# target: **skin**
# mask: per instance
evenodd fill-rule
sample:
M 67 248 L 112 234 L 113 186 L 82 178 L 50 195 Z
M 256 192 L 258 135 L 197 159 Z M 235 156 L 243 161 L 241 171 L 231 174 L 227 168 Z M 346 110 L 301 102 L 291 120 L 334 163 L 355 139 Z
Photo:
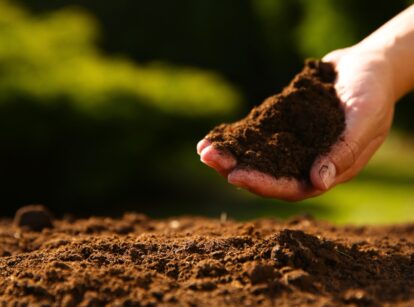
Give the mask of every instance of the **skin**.
M 358 174 L 385 140 L 391 126 L 396 101 L 414 87 L 414 5 L 398 15 L 361 42 L 351 47 L 334 51 L 324 57 L 323 61 L 333 63 L 337 72 L 337 79 L 335 83 L 335 87 L 345 112 L 346 118 L 346 128 L 341 140 L 334 145 L 329 153 L 316 159 L 310 171 L 311 184 L 292 179 L 276 178 L 258 171 L 238 169 L 236 160 L 231 154 L 217 150 L 205 138 L 197 144 L 197 152 L 200 156 L 202 162 L 211 167 L 227 179 L 229 183 L 248 190 L 261 196 L 292 201 L 296 201 L 319 195 L 341 183 L 348 181 Z

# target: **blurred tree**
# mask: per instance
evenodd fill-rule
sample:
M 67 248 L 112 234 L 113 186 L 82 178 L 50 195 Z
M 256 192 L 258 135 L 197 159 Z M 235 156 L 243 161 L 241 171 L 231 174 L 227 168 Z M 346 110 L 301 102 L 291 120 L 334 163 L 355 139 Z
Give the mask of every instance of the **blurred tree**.
M 116 2 L 94 0 L 86 1 L 69 1 L 65 0 L 47 1 L 21 1 L 36 12 L 51 10 L 75 4 L 86 9 L 98 19 L 102 26 L 104 35 L 99 39 L 99 44 L 107 53 L 126 55 L 140 62 L 159 60 L 180 65 L 187 65 L 210 69 L 219 72 L 239 88 L 250 105 L 258 103 L 266 96 L 281 88 L 300 67 L 302 61 L 291 48 L 287 48 L 282 45 L 289 40 L 289 25 L 294 24 L 298 17 L 294 14 L 286 16 L 280 11 L 286 21 L 292 21 L 287 24 L 278 23 L 284 27 L 273 33 L 273 37 L 266 37 L 262 32 L 266 27 L 261 16 L 257 14 L 256 1 L 220 0 L 179 0 L 172 2 L 159 0 L 143 2 L 139 1 L 123 0 Z M 273 49 L 275 38 L 280 36 L 280 44 Z
M 8 210 L 14 210 L 9 206 L 29 202 L 42 202 L 61 206 L 61 210 L 81 208 L 84 204 L 104 206 L 118 203 L 136 203 L 147 197 L 153 200 L 168 197 L 168 190 L 178 194 L 180 189 L 185 192 L 196 180 L 185 160 L 166 171 L 159 166 L 181 154 L 189 142 L 193 154 L 195 141 L 202 136 L 206 121 L 234 111 L 240 101 L 240 97 L 235 90 L 217 74 L 193 68 L 180 68 L 160 63 L 137 66 L 127 59 L 107 57 L 97 50 L 93 43 L 98 33 L 97 25 L 88 15 L 77 10 L 63 10 L 36 17 L 8 2 L 0 1 L 0 140 L 2 147 L 0 154 L 1 183 L 4 202 L 9 204 Z M 167 195 L 158 194 L 161 188 Z M 177 180 L 176 175 L 181 175 L 183 179 Z
M 357 41 L 356 24 L 353 19 L 346 15 L 343 8 L 344 3 L 340 1 L 321 0 L 309 2 L 311 1 L 301 0 L 304 12 L 304 16 L 300 25 L 297 30 L 296 34 L 298 38 L 297 41 L 299 49 L 304 56 L 318 57 L 322 57 L 327 53 L 333 50 L 349 46 Z
M 386 0 L 375 1 L 375 4 L 356 0 L 341 0 L 337 1 L 323 0 L 312 1 L 298 0 L 303 11 L 303 18 L 296 32 L 297 38 L 297 43 L 300 51 L 303 56 L 309 56 L 320 57 L 333 50 L 350 46 L 361 40 L 405 8 L 405 1 L 396 1 L 390 2 Z
M 116 54 L 121 53 L 143 62 L 158 60 L 184 65 L 198 66 L 218 71 L 238 87 L 248 103 L 245 109 L 260 102 L 263 98 L 281 89 L 300 68 L 304 59 L 311 56 L 319 57 L 334 49 L 348 46 L 359 41 L 406 7 L 410 1 L 404 0 L 371 2 L 355 0 L 317 0 L 313 1 L 297 0 L 290 1 L 274 0 L 177 0 L 173 2 L 121 0 L 116 2 L 92 0 L 86 2 L 77 0 L 36 1 L 20 0 L 35 11 L 51 10 L 75 4 L 84 8 L 96 16 L 103 28 L 103 35 L 100 39 L 100 46 L 107 52 Z M 405 115 L 412 104 L 404 104 L 397 116 L 399 126 L 409 127 L 411 122 Z
M 178 68 L 161 64 L 151 64 L 141 68 L 126 59 L 104 57 L 92 44 L 98 34 L 96 24 L 86 15 L 74 10 L 59 11 L 39 18 L 31 17 L 24 12 L 3 2 L 1 3 L 0 28 L 0 60 L 1 70 L 0 91 L 4 101 L 15 92 L 29 95 L 44 101 L 57 96 L 64 96 L 77 103 L 82 108 L 108 101 L 113 102 L 112 94 L 122 92 L 135 98 L 141 103 L 146 103 L 172 113 L 188 114 L 192 116 L 228 112 L 233 110 L 239 98 L 236 92 L 214 73 L 202 72 L 198 69 Z

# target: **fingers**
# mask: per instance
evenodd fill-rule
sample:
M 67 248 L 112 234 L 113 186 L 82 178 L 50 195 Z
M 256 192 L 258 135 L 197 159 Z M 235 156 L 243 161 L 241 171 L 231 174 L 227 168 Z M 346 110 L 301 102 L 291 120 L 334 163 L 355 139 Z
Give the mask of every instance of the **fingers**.
M 210 145 L 211 145 L 210 141 L 206 140 L 207 139 L 202 139 L 202 140 L 198 142 L 197 147 L 197 153 L 200 155 L 204 148 L 205 148 Z
M 337 184 L 348 181 L 349 180 L 358 174 L 369 161 L 374 154 L 384 141 L 385 139 L 385 135 L 374 138 L 361 154 L 353 166 L 343 173 L 335 180 L 335 184 Z
M 345 133 L 341 140 L 334 145 L 329 153 L 316 159 L 311 169 L 310 178 L 312 183 L 317 189 L 325 191 L 337 184 L 348 180 L 354 176 L 362 169 L 385 139 L 386 133 L 382 133 L 375 131 L 375 125 L 349 113 Z
M 212 146 L 210 142 L 206 140 L 203 140 L 198 143 L 197 147 L 197 151 L 200 155 L 201 161 L 207 165 L 213 168 L 218 172 L 225 177 L 227 177 L 228 173 L 236 166 L 237 162 L 235 158 L 230 154 L 216 149 Z
M 322 192 L 312 188 L 307 184 L 294 179 L 281 178 L 277 179 L 269 175 L 254 170 L 236 169 L 229 173 L 228 178 L 229 183 L 239 187 L 244 188 L 254 193 L 265 197 L 276 198 L 289 201 L 297 201 L 306 198 L 316 196 Z
M 326 155 L 317 159 L 311 169 L 310 178 L 312 183 L 317 189 L 325 191 L 329 189 L 334 183 L 338 176 L 339 176 L 351 167 L 359 156 L 361 151 L 361 145 L 357 141 L 353 140 L 348 136 L 334 145 L 329 154 Z
M 277 179 L 269 175 L 256 171 L 251 170 L 235 169 L 237 162 L 235 158 L 228 153 L 215 149 L 208 140 L 204 139 L 197 144 L 197 151 L 200 155 L 201 161 L 209 166 L 213 168 L 223 176 L 227 178 L 229 183 L 248 190 L 256 194 L 268 197 L 281 199 L 289 201 L 295 201 L 318 195 L 320 192 L 313 189 L 307 184 L 298 181 L 293 179 L 287 179 L 285 178 Z
M 269 175 L 253 170 L 235 169 L 237 162 L 235 158 L 231 154 L 215 149 L 208 140 L 202 140 L 197 145 L 197 151 L 200 155 L 201 161 L 207 165 L 213 168 L 224 177 L 227 177 L 229 183 L 248 190 L 256 194 L 266 197 L 276 198 L 289 201 L 295 201 L 315 196 L 322 192 L 311 188 L 309 184 L 292 179 L 283 178 L 277 179 Z

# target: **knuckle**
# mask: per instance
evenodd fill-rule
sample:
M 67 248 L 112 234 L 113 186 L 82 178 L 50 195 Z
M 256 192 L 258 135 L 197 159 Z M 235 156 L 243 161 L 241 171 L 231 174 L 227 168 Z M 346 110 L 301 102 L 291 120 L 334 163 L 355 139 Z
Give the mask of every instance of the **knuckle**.
M 360 151 L 360 145 L 357 141 L 353 140 L 345 140 L 344 142 L 344 146 L 347 148 L 350 159 L 349 160 L 351 165 L 355 163 Z
M 340 174 L 348 169 L 357 161 L 361 148 L 361 146 L 359 142 L 355 140 L 347 138 L 341 141 L 330 154 L 330 160 L 335 164 L 337 173 Z

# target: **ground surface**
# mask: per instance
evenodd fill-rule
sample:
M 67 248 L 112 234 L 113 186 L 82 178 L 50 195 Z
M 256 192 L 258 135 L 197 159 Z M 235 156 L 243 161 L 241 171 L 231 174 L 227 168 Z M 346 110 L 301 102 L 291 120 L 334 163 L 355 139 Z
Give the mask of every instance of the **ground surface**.
M 194 306 L 251 306 L 255 305 L 278 306 L 316 306 L 367 305 L 414 306 L 414 225 L 380 228 L 353 227 L 339 228 L 307 218 L 292 219 L 286 222 L 271 220 L 261 220 L 244 223 L 191 217 L 156 221 L 138 214 L 127 214 L 122 219 L 94 218 L 83 220 L 66 219 L 53 221 L 54 228 L 35 232 L 21 227 L 9 220 L 0 220 L 0 306 L 16 303 L 20 305 L 28 304 L 74 306 L 101 306 L 105 304 L 124 306 L 153 306 L 157 305 Z

